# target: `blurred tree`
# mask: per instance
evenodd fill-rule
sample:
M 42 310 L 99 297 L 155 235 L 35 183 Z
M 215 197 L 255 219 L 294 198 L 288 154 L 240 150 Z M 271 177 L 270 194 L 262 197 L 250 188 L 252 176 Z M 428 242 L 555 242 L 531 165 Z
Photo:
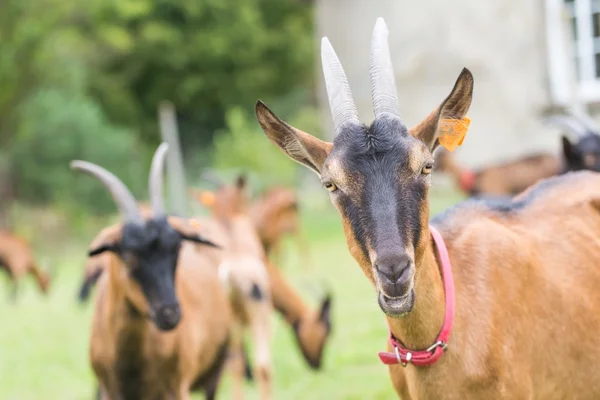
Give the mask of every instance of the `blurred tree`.
M 85 96 L 50 89 L 40 91 L 28 101 L 21 111 L 23 122 L 20 126 L 19 140 L 13 142 L 10 148 L 13 173 L 15 177 L 14 187 L 17 195 L 30 203 L 43 204 L 51 203 L 60 204 L 75 211 L 92 208 L 97 212 L 115 212 L 115 206 L 109 194 L 98 181 L 69 169 L 69 162 L 75 158 L 97 163 L 119 176 L 143 200 L 147 195 L 147 165 L 146 154 L 134 151 L 137 147 L 134 133 L 110 125 L 105 119 L 98 105 Z
M 176 105 L 183 146 L 188 152 L 209 145 L 215 130 L 224 127 L 226 109 L 238 105 L 247 107 L 253 105 L 257 98 L 271 98 L 284 95 L 296 87 L 311 86 L 313 71 L 312 6 L 295 0 L 93 0 L 89 11 L 90 19 L 80 25 L 87 38 L 98 47 L 93 61 L 100 72 L 91 77 L 92 94 L 98 98 L 111 119 L 117 123 L 140 127 L 144 140 L 154 144 L 158 141 L 156 111 L 159 102 L 168 99 Z

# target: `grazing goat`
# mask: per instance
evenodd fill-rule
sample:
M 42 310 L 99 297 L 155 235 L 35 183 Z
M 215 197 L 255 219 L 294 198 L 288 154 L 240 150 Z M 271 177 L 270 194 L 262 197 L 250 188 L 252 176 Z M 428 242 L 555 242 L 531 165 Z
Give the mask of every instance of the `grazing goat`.
M 563 159 L 550 154 L 536 154 L 500 164 L 490 166 L 474 171 L 459 165 L 451 154 L 446 151 L 439 151 L 436 155 L 436 170 L 447 173 L 451 176 L 462 191 L 471 196 L 480 195 L 500 196 L 517 194 L 542 179 L 568 172 L 586 169 L 600 171 L 600 136 L 597 129 L 592 125 L 592 121 L 581 116 L 567 115 L 548 117 L 547 123 L 558 125 L 565 128 L 575 136 L 577 140 L 574 144 L 566 136 L 562 136 Z
M 108 254 L 106 269 L 98 282 L 98 291 L 92 326 L 90 352 L 92 367 L 99 382 L 101 399 L 190 399 L 190 390 L 203 389 L 207 399 L 214 399 L 220 374 L 226 358 L 231 326 L 231 313 L 229 303 L 219 282 L 217 266 L 223 256 L 215 244 L 205 239 L 201 233 L 209 233 L 212 239 L 227 239 L 217 226 L 206 220 L 197 228 L 184 219 L 165 216 L 162 195 L 162 173 L 167 145 L 162 143 L 153 159 L 149 180 L 152 215 L 144 219 L 133 195 L 117 177 L 99 166 L 81 161 L 72 161 L 72 168 L 88 173 L 101 181 L 111 194 L 122 214 L 124 222 L 104 229 L 90 252 L 90 256 Z
M 296 290 L 286 279 L 279 268 L 272 261 L 267 261 L 266 268 L 269 278 L 273 306 L 285 319 L 292 329 L 297 343 L 305 360 L 311 368 L 317 370 L 321 367 L 325 346 L 331 332 L 331 318 L 330 314 L 331 302 L 331 295 L 327 294 L 321 302 L 318 310 L 312 309 L 305 303 L 300 295 Z M 212 211 L 216 203 L 216 197 L 215 192 L 192 190 L 192 195 L 196 200 Z M 293 202 L 289 201 L 291 195 L 280 196 L 280 200 L 272 203 L 268 200 L 273 195 L 265 195 L 256 208 L 261 210 L 267 202 L 276 208 Z M 252 214 L 252 219 L 256 228 L 260 232 L 259 226 L 269 225 L 256 217 L 262 213 L 257 212 Z M 293 225 L 285 223 L 280 223 L 277 229 Z M 225 186 L 223 182 L 217 181 L 218 188 Z M 275 216 L 279 214 L 274 211 L 270 215 Z M 263 238 L 263 247 L 266 253 L 265 242 Z M 278 193 L 278 189 L 267 193 Z M 292 192 L 283 188 L 280 193 L 284 191 Z M 267 237 L 276 237 L 270 233 Z M 283 232 L 284 228 L 278 231 Z M 288 218 L 292 218 L 288 213 Z
M 42 293 L 47 294 L 49 289 L 50 281 L 50 275 L 46 272 L 41 270 L 36 261 L 31 248 L 27 241 L 7 231 L 0 231 L 0 269 L 4 268 L 8 273 L 9 278 L 12 282 L 12 286 L 11 297 L 16 301 L 19 281 L 28 273 L 32 275 L 36 281 Z
M 270 346 L 271 342 L 271 333 L 270 320 L 272 308 L 269 278 L 265 265 L 266 257 L 254 225 L 248 214 L 248 203 L 246 191 L 246 179 L 240 176 L 235 185 L 222 185 L 215 194 L 215 201 L 211 210 L 214 218 L 221 224 L 228 234 L 229 241 L 226 249 L 226 254 L 219 267 L 219 271 L 223 284 L 228 288 L 234 316 L 234 332 L 232 336 L 231 352 L 232 358 L 231 364 L 234 375 L 234 397 L 238 399 L 243 397 L 242 388 L 245 369 L 245 360 L 243 342 L 245 329 L 249 328 L 252 334 L 256 358 L 254 373 L 258 382 L 261 399 L 270 399 L 272 371 Z
M 385 22 L 380 17 L 375 25 L 371 45 L 370 68 L 375 120 L 369 127 L 361 124 L 343 68 L 327 38 L 322 39 L 321 57 L 336 136 L 333 143 L 322 141 L 282 121 L 260 101 L 256 105 L 257 118 L 268 138 L 290 157 L 317 173 L 341 216 L 349 250 L 375 288 L 379 306 L 385 315 L 389 330 L 388 351 L 378 355 L 389 367 L 392 383 L 401 399 L 600 399 L 597 365 L 600 353 L 595 333 L 600 329 L 600 267 L 600 175 L 590 171 L 574 172 L 545 180 L 509 201 L 467 200 L 429 222 L 428 196 L 434 160 L 432 153 L 440 144 L 451 149 L 464 139 L 473 89 L 473 76 L 465 67 L 448 96 L 422 122 L 409 129 L 401 119 Z
M 455 159 L 449 152 L 440 150 L 436 155 L 436 171 L 447 173 L 451 176 L 461 191 L 470 196 L 482 195 L 497 196 L 510 196 L 521 192 L 538 181 L 561 173 L 563 168 L 561 160 L 556 156 L 549 154 L 536 154 L 527 156 L 520 159 L 509 161 L 501 164 L 489 166 L 473 171 L 458 164 Z

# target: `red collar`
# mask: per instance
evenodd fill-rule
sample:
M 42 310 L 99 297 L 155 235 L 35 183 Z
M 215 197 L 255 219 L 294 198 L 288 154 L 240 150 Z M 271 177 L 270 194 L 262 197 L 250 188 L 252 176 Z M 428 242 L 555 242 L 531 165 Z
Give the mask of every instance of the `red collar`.
M 394 337 L 390 330 L 389 341 L 394 349 L 394 353 L 388 352 L 380 352 L 379 357 L 384 364 L 401 364 L 405 366 L 411 363 L 417 366 L 428 366 L 434 364 L 442 355 L 447 347 L 448 339 L 453 325 L 455 304 L 455 292 L 454 283 L 449 255 L 442 236 L 436 228 L 430 225 L 430 232 L 437 249 L 441 263 L 441 271 L 445 294 L 445 315 L 443 325 L 435 343 L 425 350 L 412 351 L 407 349 Z
M 474 171 L 469 170 L 465 170 L 463 171 L 462 171 L 459 177 L 459 186 L 461 190 L 467 193 L 471 193 L 475 186 L 476 175 Z

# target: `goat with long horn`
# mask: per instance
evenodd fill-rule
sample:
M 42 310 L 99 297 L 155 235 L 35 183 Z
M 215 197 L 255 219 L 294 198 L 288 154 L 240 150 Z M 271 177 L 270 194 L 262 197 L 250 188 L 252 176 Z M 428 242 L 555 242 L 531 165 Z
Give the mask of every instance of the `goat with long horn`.
M 389 368 L 392 383 L 401 399 L 498 399 L 537 398 L 541 399 L 600 398 L 596 364 L 600 356 L 595 333 L 600 329 L 600 271 L 597 260 L 600 253 L 600 173 L 575 172 L 543 181 L 513 199 L 492 201 L 466 201 L 430 221 L 428 196 L 436 148 L 440 145 L 452 150 L 465 139 L 474 84 L 472 73 L 464 68 L 447 97 L 420 123 L 407 130 L 397 113 L 387 45 L 385 21 L 379 18 L 373 33 L 372 70 L 383 71 L 372 76 L 373 94 L 384 93 L 375 106 L 376 118 L 370 126 L 358 125 L 352 116 L 346 121 L 337 119 L 338 111 L 331 109 L 338 130 L 334 143 L 324 142 L 283 122 L 260 100 L 256 105 L 256 116 L 267 137 L 287 155 L 316 172 L 341 217 L 350 252 L 376 290 L 376 300 L 389 327 L 387 351 L 378 356 Z M 333 74 L 324 62 L 325 79 Z M 336 94 L 329 91 L 330 103 Z
M 222 256 L 217 244 L 205 238 L 203 233 L 208 232 L 217 243 L 226 240 L 224 233 L 208 221 L 200 224 L 200 229 L 183 219 L 166 216 L 162 196 L 162 171 L 167 147 L 164 143 L 158 149 L 153 159 L 149 180 L 152 212 L 143 216 L 132 193 L 117 177 L 100 166 L 82 161 L 71 162 L 73 168 L 87 173 L 99 179 L 112 195 L 123 216 L 123 222 L 104 229 L 95 239 L 89 255 L 105 255 L 107 264 L 99 281 L 91 337 L 91 363 L 100 385 L 100 398 L 105 399 L 134 398 L 161 398 L 188 399 L 190 389 L 204 389 L 207 399 L 214 399 L 219 378 L 227 354 L 231 316 L 227 298 L 219 283 L 216 268 Z

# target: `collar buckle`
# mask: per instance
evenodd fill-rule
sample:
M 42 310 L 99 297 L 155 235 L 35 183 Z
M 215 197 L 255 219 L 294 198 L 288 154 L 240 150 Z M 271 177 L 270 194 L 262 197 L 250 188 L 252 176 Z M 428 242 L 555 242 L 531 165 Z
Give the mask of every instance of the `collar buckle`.
M 444 352 L 445 352 L 448 346 L 448 344 L 441 340 L 438 341 L 428 348 L 425 350 L 428 352 L 434 352 L 437 347 L 441 347 Z

